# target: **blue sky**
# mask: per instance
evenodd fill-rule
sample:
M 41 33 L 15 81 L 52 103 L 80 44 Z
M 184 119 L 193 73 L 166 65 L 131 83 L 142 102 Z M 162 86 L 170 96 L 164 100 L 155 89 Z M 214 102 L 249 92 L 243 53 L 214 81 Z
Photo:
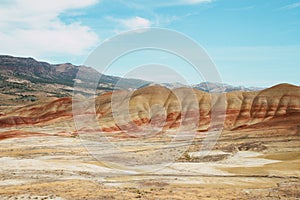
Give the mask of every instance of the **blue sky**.
M 140 28 L 149 27 L 168 28 L 184 34 L 196 41 L 206 50 L 216 65 L 224 82 L 235 85 L 258 86 L 270 86 L 278 83 L 285 82 L 300 85 L 300 31 L 300 0 L 294 0 L 166 0 L 162 1 L 154 0 L 85 0 L 52 1 L 26 0 L 0 0 L 1 5 L 0 12 L 0 53 L 20 56 L 33 57 L 37 59 L 57 63 L 70 62 L 76 64 L 83 64 L 88 55 L 104 40 L 124 31 Z M 115 64 L 116 68 L 107 72 L 114 75 L 120 75 L 131 67 L 132 63 L 129 58 Z M 188 73 L 185 77 L 192 83 L 197 83 L 198 79 L 188 75 L 190 71 L 188 66 L 182 70 L 178 63 L 184 64 L 179 61 L 174 65 L 174 61 L 165 64 L 173 64 L 180 74 Z M 155 52 L 148 55 L 144 54 L 146 62 L 149 57 L 156 57 Z M 140 61 L 136 64 L 141 64 L 143 60 L 139 54 Z M 153 75 L 157 74 L 160 70 L 154 70 Z

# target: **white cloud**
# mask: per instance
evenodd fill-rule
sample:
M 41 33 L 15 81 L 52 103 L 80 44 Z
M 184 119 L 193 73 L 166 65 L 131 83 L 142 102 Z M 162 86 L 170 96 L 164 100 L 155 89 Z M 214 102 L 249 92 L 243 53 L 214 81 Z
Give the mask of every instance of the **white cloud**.
M 112 19 L 115 21 L 119 23 L 123 26 L 128 29 L 134 29 L 143 28 L 147 28 L 151 26 L 152 24 L 152 22 L 150 20 L 137 16 L 132 18 L 126 19 Z
M 139 0 L 130 0 L 132 1 L 125 0 L 121 0 L 122 3 L 126 5 L 135 9 L 148 9 L 160 7 L 178 6 L 185 5 L 194 5 L 204 3 L 209 3 L 215 1 L 213 0 L 162 0 L 145 0 L 141 1 Z
M 179 1 L 179 3 L 186 4 L 192 4 L 207 3 L 212 2 L 212 0 L 183 0 Z
M 59 0 L 12 0 L 4 3 L 0 8 L 0 54 L 8 54 L 22 56 L 31 56 L 40 57 L 49 54 L 52 56 L 56 54 L 71 55 L 81 55 L 98 42 L 98 36 L 87 26 L 82 25 L 78 22 L 67 24 L 59 19 L 59 15 L 69 10 L 82 8 L 96 4 L 99 0 L 67 0 L 63 1 Z
M 118 0 L 124 5 L 132 9 L 142 11 L 143 13 L 151 16 L 151 20 L 137 16 L 130 18 L 124 19 L 116 18 L 109 16 L 107 19 L 118 23 L 122 27 L 117 27 L 115 31 L 117 34 L 125 29 L 130 29 L 147 28 L 153 26 L 160 26 L 163 24 L 168 24 L 176 20 L 190 16 L 196 13 L 189 13 L 183 16 L 172 16 L 158 15 L 154 10 L 157 8 L 166 7 L 181 6 L 183 5 L 192 6 L 204 3 L 209 3 L 215 0 L 162 0 L 164 1 L 158 0 L 129 0 L 131 1 L 125 0 Z
M 281 8 L 282 9 L 286 10 L 293 9 L 300 7 L 300 2 L 295 2 L 297 3 L 290 4 Z

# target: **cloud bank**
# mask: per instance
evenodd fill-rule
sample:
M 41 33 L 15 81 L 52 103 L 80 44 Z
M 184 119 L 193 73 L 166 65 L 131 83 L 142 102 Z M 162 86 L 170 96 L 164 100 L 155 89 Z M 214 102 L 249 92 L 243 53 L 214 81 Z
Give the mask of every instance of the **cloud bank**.
M 63 22 L 59 17 L 61 14 L 71 10 L 84 8 L 96 4 L 99 0 L 67 0 L 63 1 L 57 0 L 12 0 L 2 2 L 0 9 L 0 54 L 8 54 L 22 56 L 33 56 L 37 57 L 47 55 L 61 54 L 66 55 L 82 55 L 90 48 L 96 44 L 99 40 L 98 36 L 87 26 L 82 25 L 80 22 L 68 23 Z

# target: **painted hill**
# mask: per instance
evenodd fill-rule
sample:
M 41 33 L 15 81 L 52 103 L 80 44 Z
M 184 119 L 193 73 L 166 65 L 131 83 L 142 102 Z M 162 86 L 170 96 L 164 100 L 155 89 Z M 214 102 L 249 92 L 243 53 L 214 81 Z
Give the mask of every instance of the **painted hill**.
M 198 131 L 206 131 L 213 128 L 210 122 L 213 112 L 217 113 L 217 117 L 222 117 L 225 113 L 222 113 L 221 104 L 222 100 L 220 95 L 216 94 L 210 94 L 199 90 L 187 88 L 178 88 L 173 90 L 160 86 L 156 85 L 139 89 L 132 92 L 125 90 L 114 92 L 105 93 L 97 97 L 93 106 L 94 101 L 90 99 L 76 99 L 72 102 L 72 98 L 61 98 L 47 102 L 31 104 L 2 114 L 0 118 L 0 127 L 24 127 L 33 125 L 42 126 L 52 124 L 58 124 L 63 123 L 73 124 L 73 118 L 72 105 L 79 105 L 74 111 L 76 115 L 83 117 L 81 128 L 88 130 L 91 126 L 90 121 L 85 121 L 88 115 L 95 114 L 102 131 L 110 132 L 115 131 L 139 131 L 141 127 L 145 127 L 149 126 L 159 128 L 163 127 L 163 130 L 168 130 L 175 129 L 182 126 L 192 129 L 190 125 L 195 122 L 191 121 L 197 116 Z M 275 126 L 280 125 L 281 121 L 295 127 L 300 125 L 296 124 L 300 119 L 300 87 L 287 84 L 281 84 L 261 91 L 251 92 L 232 92 L 226 93 L 225 108 L 226 114 L 224 127 L 229 130 L 236 129 L 243 129 L 254 126 L 264 126 L 264 124 Z M 72 128 L 75 132 L 74 124 Z

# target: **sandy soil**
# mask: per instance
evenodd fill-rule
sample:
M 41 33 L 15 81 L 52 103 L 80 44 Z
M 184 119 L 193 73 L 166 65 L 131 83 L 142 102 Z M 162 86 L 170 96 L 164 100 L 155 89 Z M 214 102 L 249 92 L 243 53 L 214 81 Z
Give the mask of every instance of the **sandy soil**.
M 224 132 L 214 149 L 204 158 L 199 157 L 199 141 L 195 140 L 190 146 L 188 151 L 175 161 L 166 165 L 160 166 L 144 163 L 135 170 L 100 162 L 87 151 L 79 138 L 56 136 L 34 135 L 18 138 L 7 138 L 0 141 L 0 199 L 300 199 L 300 183 L 299 179 L 300 173 L 300 144 L 299 135 L 286 133 L 285 135 L 273 137 L 269 136 L 264 137 L 258 133 L 245 138 L 245 132 Z M 139 148 L 140 143 L 129 142 L 132 151 Z M 151 139 L 148 146 L 155 147 L 158 143 Z M 106 148 L 107 155 L 111 155 L 115 150 Z M 110 146 L 104 143 L 97 149 Z

